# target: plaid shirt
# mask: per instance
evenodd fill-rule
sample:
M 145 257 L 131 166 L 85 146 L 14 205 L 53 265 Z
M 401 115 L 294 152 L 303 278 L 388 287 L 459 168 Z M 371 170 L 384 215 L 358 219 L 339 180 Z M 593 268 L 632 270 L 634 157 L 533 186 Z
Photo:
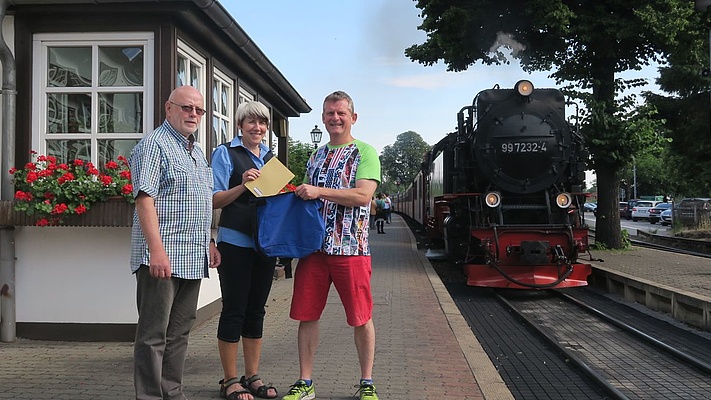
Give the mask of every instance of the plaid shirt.
M 197 279 L 208 277 L 209 243 L 211 235 L 212 205 L 212 172 L 200 147 L 196 143 L 192 151 L 188 151 L 190 141 L 173 129 L 166 119 L 162 125 L 141 140 L 134 148 L 129 161 L 132 178 L 134 198 L 142 191 L 154 199 L 158 218 L 159 229 L 163 244 L 171 264 L 172 277 L 185 279 Z M 138 219 L 138 214 L 134 211 L 132 232 L 131 271 L 136 272 L 141 264 L 149 265 L 150 253 Z

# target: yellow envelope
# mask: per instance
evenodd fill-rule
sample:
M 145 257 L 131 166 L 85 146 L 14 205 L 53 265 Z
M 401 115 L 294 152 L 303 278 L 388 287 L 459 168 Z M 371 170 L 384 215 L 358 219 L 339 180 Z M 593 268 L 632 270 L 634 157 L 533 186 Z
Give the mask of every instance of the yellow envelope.
M 253 181 L 246 182 L 245 185 L 256 197 L 270 196 L 279 193 L 282 188 L 295 176 L 287 167 L 283 165 L 277 157 L 272 157 L 260 170 L 260 177 Z

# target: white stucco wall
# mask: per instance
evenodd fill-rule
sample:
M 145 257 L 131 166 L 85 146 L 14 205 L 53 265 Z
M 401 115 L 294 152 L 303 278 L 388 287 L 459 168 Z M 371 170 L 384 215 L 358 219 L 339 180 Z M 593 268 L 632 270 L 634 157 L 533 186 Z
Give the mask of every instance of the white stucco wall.
M 16 227 L 16 312 L 17 322 L 79 323 L 135 323 L 137 319 L 135 296 L 135 279 L 129 268 L 130 246 L 130 228 L 26 227 Z M 210 279 L 203 279 L 198 309 L 220 298 L 219 280 L 216 270 L 210 269 Z

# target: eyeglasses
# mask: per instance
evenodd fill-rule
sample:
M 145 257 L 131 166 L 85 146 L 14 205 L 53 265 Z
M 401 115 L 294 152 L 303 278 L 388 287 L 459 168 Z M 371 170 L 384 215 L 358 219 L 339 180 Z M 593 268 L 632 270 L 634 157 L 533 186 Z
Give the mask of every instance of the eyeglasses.
M 205 114 L 206 110 L 201 108 L 196 107 L 187 105 L 182 105 L 169 101 L 172 104 L 180 107 L 183 112 L 188 113 L 192 112 L 194 110 L 197 115 L 201 116 Z

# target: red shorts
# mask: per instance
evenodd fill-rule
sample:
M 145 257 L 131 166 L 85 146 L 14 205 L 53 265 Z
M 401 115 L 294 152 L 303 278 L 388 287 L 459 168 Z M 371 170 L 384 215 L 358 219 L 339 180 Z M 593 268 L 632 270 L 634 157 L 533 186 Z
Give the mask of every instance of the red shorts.
M 299 260 L 294 275 L 293 294 L 290 315 L 292 319 L 303 321 L 314 321 L 319 320 L 326 304 L 331 283 L 333 283 L 339 295 L 346 313 L 348 326 L 360 326 L 369 321 L 372 317 L 373 304 L 370 281 L 372 273 L 370 256 L 344 256 L 328 255 L 318 252 Z

